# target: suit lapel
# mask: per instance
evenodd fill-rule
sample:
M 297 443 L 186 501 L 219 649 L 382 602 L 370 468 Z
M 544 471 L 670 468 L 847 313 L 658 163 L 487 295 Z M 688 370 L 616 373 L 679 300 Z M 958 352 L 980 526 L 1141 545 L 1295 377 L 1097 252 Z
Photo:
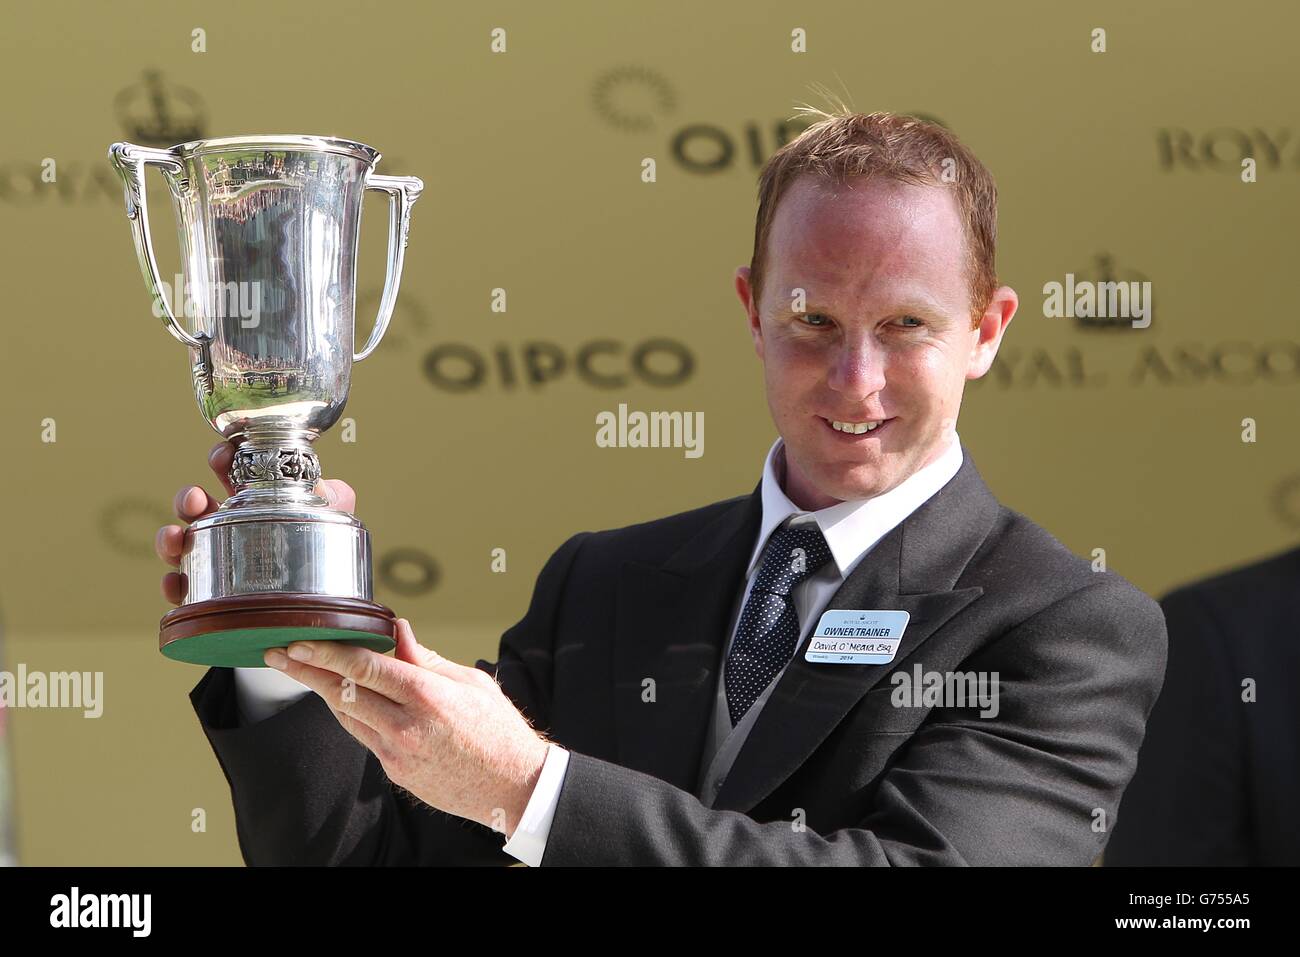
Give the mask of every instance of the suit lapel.
M 950 482 L 877 543 L 833 596 L 827 609 L 897 609 L 909 612 L 910 619 L 893 663 L 878 665 L 840 665 L 808 663 L 803 656 L 808 640 L 802 641 L 759 714 L 712 807 L 748 812 L 799 768 L 865 694 L 889 672 L 910 658 L 935 632 L 983 593 L 980 587 L 954 589 L 957 580 L 992 527 L 1000 507 L 980 477 L 969 454 L 963 446 L 963 464 Z
M 701 755 L 712 718 L 721 652 L 734 603 L 744 585 L 744 576 L 761 522 L 761 485 L 747 498 L 739 499 L 699 531 L 662 566 L 631 561 L 623 564 L 618 585 L 615 629 L 616 738 L 618 763 L 653 775 L 692 792 Z M 647 701 L 646 679 L 653 679 L 653 701 Z

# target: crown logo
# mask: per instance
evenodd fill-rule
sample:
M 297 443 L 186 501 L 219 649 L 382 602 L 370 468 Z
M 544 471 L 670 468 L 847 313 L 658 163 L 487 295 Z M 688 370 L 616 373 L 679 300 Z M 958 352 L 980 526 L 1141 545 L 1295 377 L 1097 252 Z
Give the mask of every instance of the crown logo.
M 133 140 L 147 146 L 166 147 L 203 138 L 206 119 L 203 104 L 198 94 L 187 88 L 164 83 L 161 73 L 155 70 L 144 71 L 141 82 L 124 88 L 115 98 L 114 107 L 120 123 Z
M 1076 275 L 1078 281 L 1089 281 L 1097 283 L 1141 283 L 1149 281 L 1149 277 L 1136 270 L 1125 268 L 1116 268 L 1114 257 L 1104 250 L 1093 257 L 1091 268 L 1079 271 Z M 1125 316 L 1085 316 L 1075 315 L 1076 323 L 1086 328 L 1131 328 L 1134 320 Z

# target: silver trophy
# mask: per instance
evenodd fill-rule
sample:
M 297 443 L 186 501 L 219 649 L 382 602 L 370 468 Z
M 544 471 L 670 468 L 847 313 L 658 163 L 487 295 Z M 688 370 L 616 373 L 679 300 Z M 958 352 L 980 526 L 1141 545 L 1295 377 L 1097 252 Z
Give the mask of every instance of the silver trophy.
M 212 514 L 194 522 L 187 531 L 180 569 L 187 586 L 183 604 L 162 618 L 161 651 L 173 659 L 220 666 L 262 666 L 262 650 L 305 638 L 342 640 L 383 651 L 394 647 L 395 616 L 373 600 L 370 534 L 354 516 L 332 509 L 312 490 L 322 471 L 312 442 L 339 419 L 347 399 L 352 365 L 370 355 L 386 333 L 399 289 L 411 211 L 424 186 L 419 178 L 375 175 L 380 152 L 350 140 L 302 135 L 267 135 L 195 141 L 164 150 L 116 142 L 108 156 L 125 183 L 126 207 L 147 289 L 168 332 L 189 348 L 196 399 L 209 425 L 237 447 L 230 475 L 236 492 Z M 389 244 L 385 285 L 376 321 L 363 349 L 354 353 L 355 269 L 364 191 L 377 189 L 389 195 Z M 183 276 L 176 277 L 170 303 L 151 245 L 144 175 L 150 163 L 161 170 L 171 194 L 178 227 Z

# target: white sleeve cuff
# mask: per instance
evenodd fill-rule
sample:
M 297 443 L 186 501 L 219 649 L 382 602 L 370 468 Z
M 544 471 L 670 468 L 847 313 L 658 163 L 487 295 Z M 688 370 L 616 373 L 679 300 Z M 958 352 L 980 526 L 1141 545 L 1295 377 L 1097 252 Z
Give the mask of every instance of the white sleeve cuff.
M 569 759 L 569 751 L 555 744 L 551 743 L 539 778 L 519 823 L 513 834 L 503 847 L 504 852 L 533 867 L 540 866 L 563 784 Z
M 284 673 L 272 668 L 251 668 L 235 667 L 234 679 L 236 690 L 236 704 L 241 726 L 253 724 L 272 716 L 290 705 L 311 691 L 309 687 Z

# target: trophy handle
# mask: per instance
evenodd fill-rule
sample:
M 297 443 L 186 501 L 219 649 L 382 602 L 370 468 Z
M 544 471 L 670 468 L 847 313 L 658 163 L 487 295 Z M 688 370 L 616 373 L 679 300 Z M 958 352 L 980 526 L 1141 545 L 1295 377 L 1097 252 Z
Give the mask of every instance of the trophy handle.
M 174 174 L 183 173 L 183 167 L 173 152 L 121 142 L 112 144 L 108 153 L 110 161 L 123 180 L 127 215 L 131 223 L 134 240 L 145 283 L 153 298 L 157 309 L 161 312 L 164 324 L 175 338 L 188 345 L 202 350 L 209 344 L 210 339 L 193 337 L 177 320 L 161 289 L 161 281 L 151 241 L 147 207 L 145 172 L 149 164 L 157 165 Z
M 376 175 L 368 177 L 366 188 L 386 192 L 389 196 L 389 246 L 384 289 L 377 318 L 365 347 L 353 357 L 355 363 L 365 358 L 378 346 L 390 322 L 400 284 L 404 261 L 404 252 L 407 244 L 411 209 L 423 190 L 424 184 L 419 178 Z

